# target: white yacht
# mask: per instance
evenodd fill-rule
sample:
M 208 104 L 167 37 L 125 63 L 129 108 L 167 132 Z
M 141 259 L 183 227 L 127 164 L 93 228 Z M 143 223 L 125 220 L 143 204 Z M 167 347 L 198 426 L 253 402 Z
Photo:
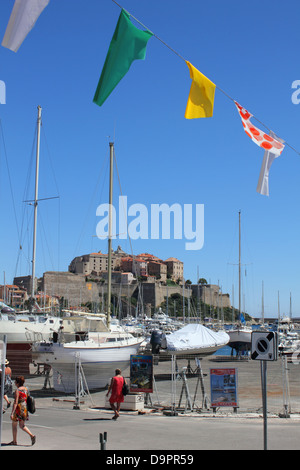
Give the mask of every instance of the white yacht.
M 144 338 L 136 338 L 126 332 L 110 330 L 105 323 L 105 321 L 99 322 L 97 330 L 91 331 L 82 331 L 75 333 L 75 341 L 63 342 L 63 337 L 58 337 L 56 342 L 41 342 L 33 344 L 33 359 L 38 363 L 46 364 L 51 366 L 53 370 L 53 389 L 67 393 L 73 393 L 76 388 L 76 373 L 75 368 L 76 364 L 80 363 L 88 389 L 91 390 L 104 387 L 109 383 L 110 379 L 114 374 L 116 368 L 126 369 L 130 363 L 130 356 L 137 353 Z

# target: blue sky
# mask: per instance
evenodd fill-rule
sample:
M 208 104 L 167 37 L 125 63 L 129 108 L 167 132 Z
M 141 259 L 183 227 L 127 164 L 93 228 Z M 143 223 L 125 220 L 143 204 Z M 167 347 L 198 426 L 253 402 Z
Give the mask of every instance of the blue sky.
M 186 279 L 197 280 L 197 273 L 230 294 L 234 285 L 235 306 L 238 298 L 238 210 L 242 213 L 243 306 L 250 315 L 261 314 L 262 281 L 264 284 L 264 307 L 266 316 L 277 316 L 277 294 L 279 290 L 281 314 L 289 314 L 291 292 L 293 316 L 300 316 L 299 264 L 299 184 L 300 156 L 288 146 L 272 166 L 270 176 L 270 198 L 257 194 L 256 187 L 264 152 L 247 137 L 234 104 L 217 89 L 213 118 L 186 120 L 184 114 L 191 83 L 185 62 L 154 37 L 148 41 L 146 60 L 134 62 L 129 72 L 100 108 L 92 100 L 120 11 L 111 0 L 51 0 L 17 53 L 0 47 L 0 79 L 6 83 L 6 105 L 0 105 L 0 116 L 4 139 L 0 138 L 0 203 L 1 215 L 0 282 L 12 282 L 14 276 L 31 274 L 31 239 L 33 209 L 22 201 L 34 198 L 34 142 L 37 106 L 43 106 L 39 198 L 60 197 L 39 203 L 38 222 L 37 275 L 53 270 L 66 271 L 74 256 L 101 250 L 107 253 L 107 243 L 96 238 L 96 207 L 108 199 L 107 165 L 110 140 L 114 140 L 116 157 L 123 195 L 128 196 L 128 205 L 139 203 L 150 209 L 151 204 L 204 204 L 204 247 L 198 251 L 185 251 L 185 240 L 133 240 L 133 253 L 150 252 L 164 259 L 174 256 L 184 262 Z M 176 51 L 293 147 L 300 152 L 300 106 L 292 103 L 292 82 L 300 78 L 298 54 L 300 3 L 296 0 L 282 1 L 254 0 L 249 4 L 237 0 L 201 2 L 197 0 L 125 0 L 121 5 Z M 2 0 L 0 7 L 0 34 L 3 38 L 12 7 L 12 0 Z M 120 244 L 125 251 L 131 252 L 129 240 L 114 240 L 114 247 Z M 115 195 L 119 195 L 118 178 L 114 177 Z M 27 186 L 27 174 L 32 178 Z

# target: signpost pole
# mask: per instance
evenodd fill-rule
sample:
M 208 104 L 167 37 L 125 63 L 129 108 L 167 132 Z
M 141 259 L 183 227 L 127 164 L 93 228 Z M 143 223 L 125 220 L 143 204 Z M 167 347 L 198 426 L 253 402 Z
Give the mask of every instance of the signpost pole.
M 264 441 L 264 450 L 267 450 L 267 362 L 265 361 L 260 361 L 261 363 L 261 371 L 262 391 L 263 411 L 263 419 L 264 423 L 263 427 Z
M 261 379 L 262 393 L 263 415 L 264 450 L 267 450 L 267 361 L 277 361 L 278 357 L 278 338 L 277 333 L 273 332 L 257 331 L 253 331 L 251 341 L 251 360 L 260 360 L 261 364 Z

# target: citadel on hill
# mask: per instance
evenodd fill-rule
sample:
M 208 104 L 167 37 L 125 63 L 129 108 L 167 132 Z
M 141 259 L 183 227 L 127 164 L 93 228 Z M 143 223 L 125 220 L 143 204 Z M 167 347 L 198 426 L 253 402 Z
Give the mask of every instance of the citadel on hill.
M 184 263 L 174 257 L 163 260 L 154 255 L 147 253 L 132 255 L 125 253 L 119 245 L 117 250 L 111 252 L 113 313 L 118 309 L 122 316 L 135 313 L 137 306 L 149 315 L 158 309 L 168 298 L 178 299 L 183 296 L 188 300 L 196 298 L 205 304 L 217 308 L 231 307 L 229 294 L 222 294 L 218 286 L 210 284 L 192 284 L 188 281 L 184 281 Z M 45 272 L 42 278 L 35 280 L 38 300 L 41 306 L 57 306 L 62 298 L 64 308 L 77 309 L 84 305 L 89 305 L 92 311 L 106 311 L 107 274 L 108 268 L 108 254 L 100 252 L 76 256 L 71 262 L 67 272 Z M 10 300 L 10 304 L 15 307 L 22 307 L 31 291 L 31 276 L 14 277 L 14 285 L 0 288 L 0 297 Z M 170 311 L 171 315 L 177 313 Z

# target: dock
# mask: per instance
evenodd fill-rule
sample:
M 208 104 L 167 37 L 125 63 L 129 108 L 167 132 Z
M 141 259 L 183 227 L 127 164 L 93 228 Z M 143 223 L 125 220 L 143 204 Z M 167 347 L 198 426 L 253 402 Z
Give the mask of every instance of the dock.
M 154 375 L 156 388 L 151 396 L 151 402 L 142 409 L 133 410 L 121 409 L 121 417 L 115 423 L 111 418 L 114 413 L 105 404 L 106 389 L 92 391 L 81 398 L 77 409 L 74 408 L 75 397 L 52 390 L 51 383 L 45 383 L 45 375 L 33 372 L 26 380 L 26 384 L 36 399 L 37 410 L 35 414 L 30 416 L 28 426 L 37 436 L 35 447 L 31 447 L 29 436 L 18 429 L 18 447 L 6 445 L 12 440 L 9 410 L 3 415 L 2 438 L 1 450 L 100 450 L 99 433 L 107 433 L 106 451 L 183 450 L 263 450 L 262 427 L 262 402 L 260 382 L 260 365 L 258 361 L 244 360 L 229 360 L 225 357 L 209 356 L 201 360 L 205 393 L 210 397 L 210 368 L 236 368 L 238 376 L 238 391 L 239 407 L 236 413 L 232 408 L 206 409 L 202 406 L 200 387 L 198 390 L 192 413 L 186 405 L 186 394 L 181 395 L 182 388 L 181 369 L 187 366 L 186 358 L 178 360 L 178 375 L 176 381 L 176 415 L 167 412 L 171 409 L 171 378 L 169 361 L 159 361 L 154 367 Z M 283 372 L 281 360 L 268 363 L 268 428 L 269 449 L 296 450 L 300 449 L 300 377 L 298 364 L 288 363 L 289 413 L 288 419 L 283 416 L 284 405 Z M 192 369 L 186 377 L 190 396 L 194 398 L 198 375 L 192 358 L 190 362 Z M 126 377 L 129 369 L 122 374 Z

